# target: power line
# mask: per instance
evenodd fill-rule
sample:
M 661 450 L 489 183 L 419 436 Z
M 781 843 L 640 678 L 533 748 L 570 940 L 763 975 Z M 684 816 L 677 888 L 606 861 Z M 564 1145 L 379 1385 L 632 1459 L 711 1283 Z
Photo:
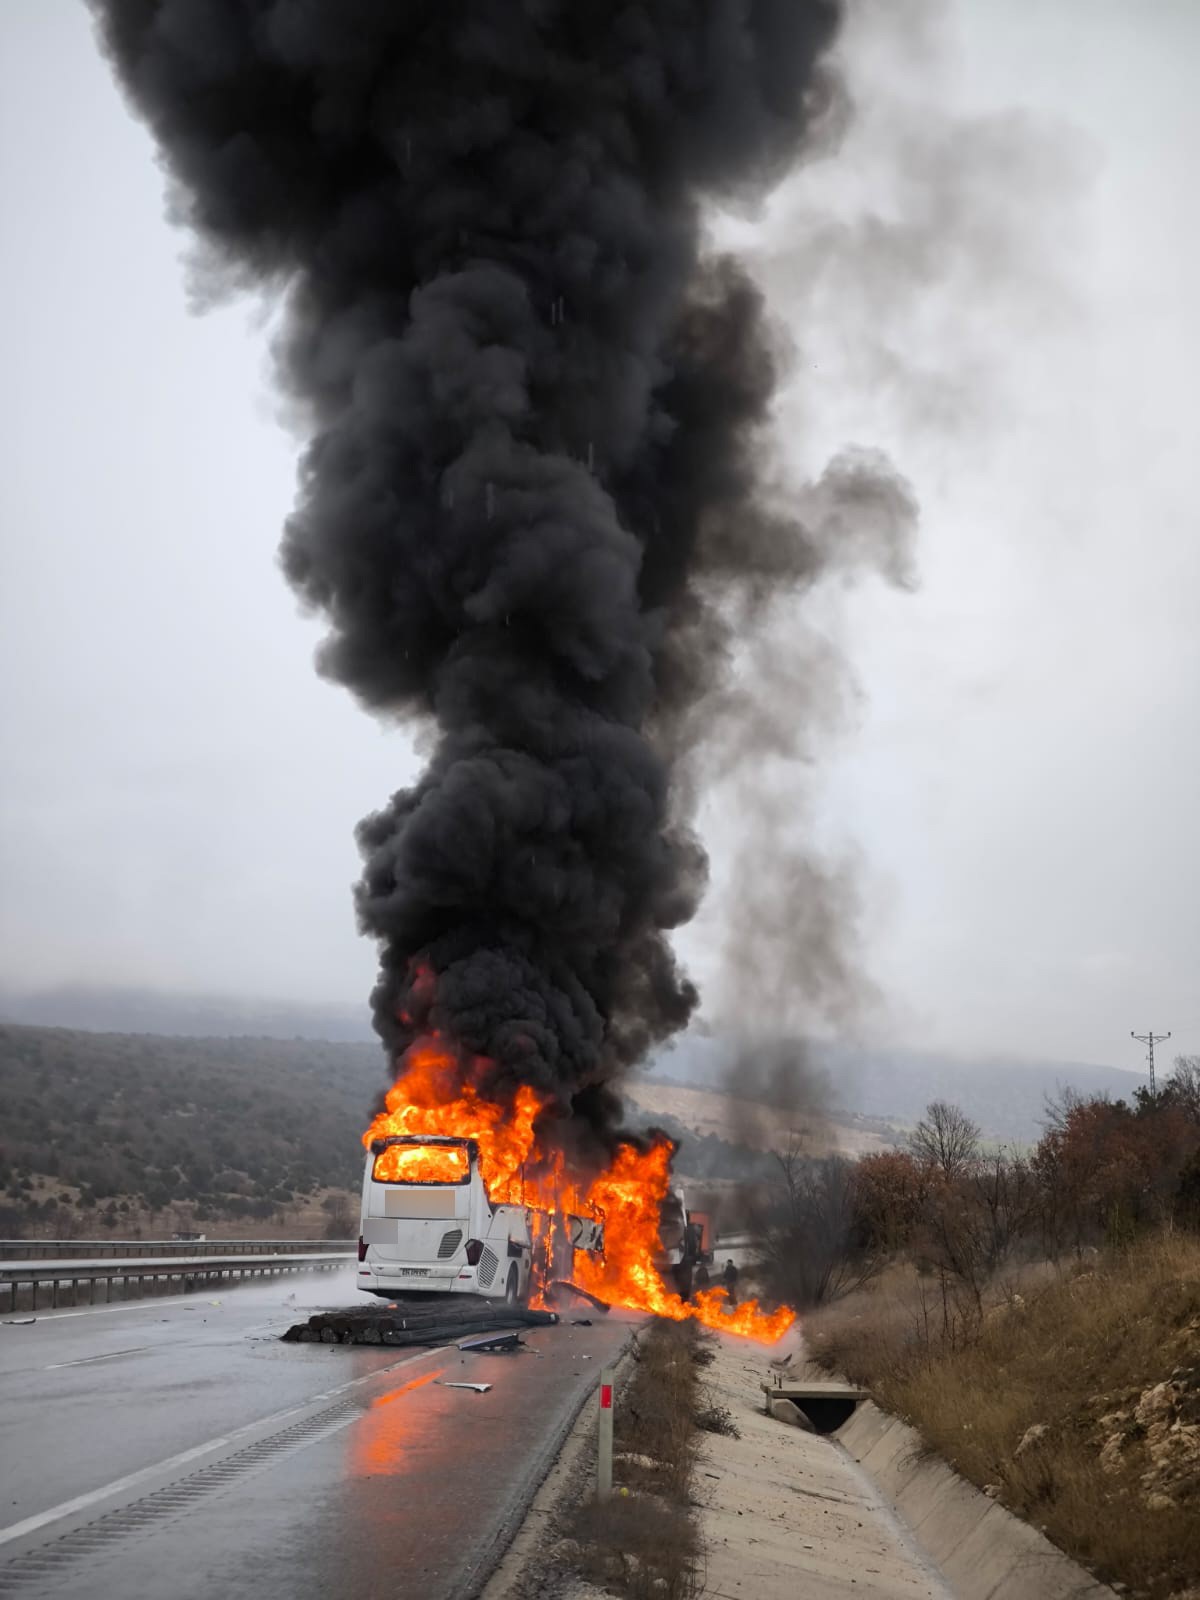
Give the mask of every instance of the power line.
M 1130 1037 L 1148 1045 L 1148 1051 L 1150 1090 L 1151 1095 L 1155 1095 L 1155 1080 L 1154 1051 L 1156 1043 L 1164 1042 L 1172 1036 L 1170 1031 L 1158 1036 L 1151 1031 L 1144 1036 L 1131 1031 Z

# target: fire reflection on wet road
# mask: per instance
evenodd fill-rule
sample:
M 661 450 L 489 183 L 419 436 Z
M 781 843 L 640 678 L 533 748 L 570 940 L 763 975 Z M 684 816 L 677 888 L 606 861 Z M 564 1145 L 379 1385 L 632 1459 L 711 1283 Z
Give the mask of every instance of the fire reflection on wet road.
M 412 1420 L 409 1413 L 395 1404 L 401 1397 L 440 1379 L 447 1368 L 441 1367 L 432 1372 L 426 1373 L 371 1399 L 369 1406 L 360 1423 L 353 1429 L 347 1462 L 348 1476 L 355 1479 L 399 1471 L 403 1451 L 412 1430 Z
M 6 1419 L 6 1491 L 0 1512 L 0 1593 L 64 1597 L 86 1587 L 90 1600 L 210 1600 L 213 1594 L 283 1600 L 350 1595 L 356 1600 L 462 1600 L 475 1593 L 504 1546 L 602 1364 L 619 1353 L 634 1318 L 529 1330 L 525 1352 L 492 1355 L 278 1344 L 277 1335 L 299 1312 L 286 1296 L 247 1291 L 223 1296 L 220 1307 L 178 1300 L 108 1316 L 0 1329 L 0 1403 Z M 487 1381 L 487 1394 L 446 1387 L 453 1381 Z

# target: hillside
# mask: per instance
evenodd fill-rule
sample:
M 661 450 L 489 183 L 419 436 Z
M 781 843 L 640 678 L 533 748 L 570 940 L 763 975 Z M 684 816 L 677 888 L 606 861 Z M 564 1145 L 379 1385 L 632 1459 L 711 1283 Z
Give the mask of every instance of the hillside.
M 378 1045 L 261 1038 L 188 1038 L 139 1033 L 111 1033 L 0 1024 L 0 1102 L 5 1107 L 0 1143 L 0 1233 L 26 1228 L 71 1233 L 79 1227 L 170 1227 L 269 1219 L 303 1233 L 324 1224 L 314 1197 L 353 1199 L 361 1178 L 361 1136 L 384 1078 Z M 720 1116 L 697 1114 L 694 1094 L 649 1092 L 647 1106 L 630 1106 L 632 1127 L 659 1125 L 684 1142 L 678 1170 L 692 1178 L 755 1179 L 771 1172 L 770 1159 L 720 1128 Z M 719 1107 L 719 1096 L 699 1097 Z
M 909 1127 L 919 1119 L 929 1101 L 940 1098 L 960 1104 L 990 1139 L 1032 1144 L 1040 1136 L 1045 1102 L 1067 1085 L 1083 1094 L 1128 1098 L 1145 1076 L 1137 1072 L 1089 1062 L 1021 1059 L 998 1055 L 973 1058 L 885 1046 L 811 1045 L 804 1051 L 805 1074 L 817 1092 L 815 1110 L 835 1122 L 878 1124 L 873 1131 L 887 1135 L 888 1126 Z M 371 1046 L 373 1039 L 366 1005 L 303 1003 L 218 995 L 200 996 L 129 987 L 67 985 L 38 991 L 0 990 L 0 1022 L 105 1032 L 222 1039 L 252 1036 L 287 1041 L 319 1040 Z M 643 1078 L 693 1089 L 722 1091 L 741 1044 L 736 1038 L 692 1031 L 678 1038 L 649 1061 Z M 695 1127 L 687 1114 L 676 1118 L 685 1128 Z
M 821 1365 L 870 1388 L 878 1403 L 915 1425 L 930 1449 L 1122 1593 L 1171 1600 L 1195 1596 L 1200 1560 L 1200 1370 L 1195 1359 L 1200 1325 L 1200 1239 L 1181 1231 L 1147 1234 L 1114 1250 L 1091 1250 L 1088 1259 L 1009 1266 L 984 1290 L 985 1314 L 968 1327 L 959 1321 L 951 1338 L 927 1315 L 931 1283 L 895 1265 L 882 1280 L 806 1318 L 805 1343 Z
M 260 1039 L 182 1039 L 0 1025 L 0 1102 L 5 1107 L 0 1143 L 0 1178 L 9 1225 L 60 1212 L 65 1200 L 98 1222 L 194 1201 L 196 1219 L 266 1217 L 319 1190 L 354 1190 L 361 1179 L 360 1135 L 383 1076 L 377 1046 Z
M 78 1227 L 189 1226 L 252 1219 L 309 1233 L 324 1228 L 320 1205 L 335 1205 L 344 1220 L 360 1179 L 360 1136 L 384 1077 L 376 1044 L 259 1037 L 192 1037 L 0 1024 L 0 1233 L 24 1227 L 66 1232 Z M 935 1096 L 956 1100 L 994 1138 L 1034 1140 L 1045 1097 L 1066 1082 L 1085 1092 L 1129 1090 L 1138 1078 L 1103 1068 L 1078 1070 L 1007 1062 L 988 1072 L 955 1070 L 953 1062 L 909 1055 L 887 1058 L 824 1054 L 811 1077 L 829 1081 L 828 1101 L 799 1116 L 766 1106 L 745 1090 L 737 1100 L 719 1091 L 730 1050 L 714 1041 L 686 1039 L 629 1088 L 629 1121 L 635 1127 L 660 1126 L 682 1143 L 676 1169 L 687 1179 L 725 1182 L 763 1180 L 776 1171 L 769 1152 L 778 1129 L 803 1129 L 803 1143 L 814 1155 L 833 1147 L 855 1155 L 895 1141 L 888 1122 L 912 1123 Z
M 807 1154 L 818 1156 L 838 1152 L 854 1157 L 891 1147 L 893 1141 L 849 1118 L 844 1120 L 819 1114 L 782 1115 L 778 1108 L 748 1098 L 734 1097 L 713 1089 L 696 1088 L 653 1077 L 638 1079 L 629 1086 L 626 1097 L 635 1115 L 697 1141 L 712 1137 L 760 1151 L 781 1148 L 796 1139 Z M 686 1148 L 680 1159 L 687 1160 Z

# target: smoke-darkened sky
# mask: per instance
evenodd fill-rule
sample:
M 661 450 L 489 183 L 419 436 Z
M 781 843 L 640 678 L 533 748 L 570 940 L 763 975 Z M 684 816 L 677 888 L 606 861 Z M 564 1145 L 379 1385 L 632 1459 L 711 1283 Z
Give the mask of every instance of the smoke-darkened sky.
M 760 776 L 801 840 L 813 831 L 832 862 L 856 856 L 864 964 L 880 993 L 861 1025 L 912 1042 L 1131 1062 L 1127 1030 L 1173 1027 L 1182 1046 L 1200 1047 L 1200 877 L 1193 832 L 1200 805 L 1200 547 L 1195 524 L 1199 231 L 1188 204 L 1200 123 L 1187 72 L 1200 44 L 1200 18 L 1189 4 L 1122 5 L 1055 0 L 1031 23 L 996 1 L 858 6 L 842 48 L 856 113 L 838 151 L 791 178 L 760 224 L 727 221 L 799 346 L 779 425 L 799 472 L 815 473 L 843 444 L 882 445 L 914 486 L 922 508 L 915 594 L 874 586 L 820 595 L 810 617 L 844 644 L 859 679 L 815 766 L 765 765 Z M 0 301 L 5 357 L 1 718 L 6 762 L 0 806 L 0 980 L 12 986 L 81 979 L 366 1002 L 375 961 L 353 924 L 354 823 L 418 769 L 406 733 L 384 729 L 311 670 L 317 625 L 301 618 L 275 563 L 280 526 L 292 505 L 296 449 L 266 371 L 268 312 L 241 304 L 191 316 L 149 135 L 130 119 L 74 0 L 11 0 L 0 15 Z M 715 890 L 680 948 L 716 1005 L 737 1004 L 724 928 L 730 865 L 745 855 L 746 811 L 728 785 L 701 812 Z

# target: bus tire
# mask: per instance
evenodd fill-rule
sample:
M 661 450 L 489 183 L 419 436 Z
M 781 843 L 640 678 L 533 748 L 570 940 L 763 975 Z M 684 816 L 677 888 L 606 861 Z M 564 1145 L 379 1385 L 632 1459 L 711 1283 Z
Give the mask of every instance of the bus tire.
M 506 1305 L 512 1309 L 518 1308 L 521 1303 L 518 1263 L 514 1262 L 510 1266 L 506 1283 L 505 1298 Z

